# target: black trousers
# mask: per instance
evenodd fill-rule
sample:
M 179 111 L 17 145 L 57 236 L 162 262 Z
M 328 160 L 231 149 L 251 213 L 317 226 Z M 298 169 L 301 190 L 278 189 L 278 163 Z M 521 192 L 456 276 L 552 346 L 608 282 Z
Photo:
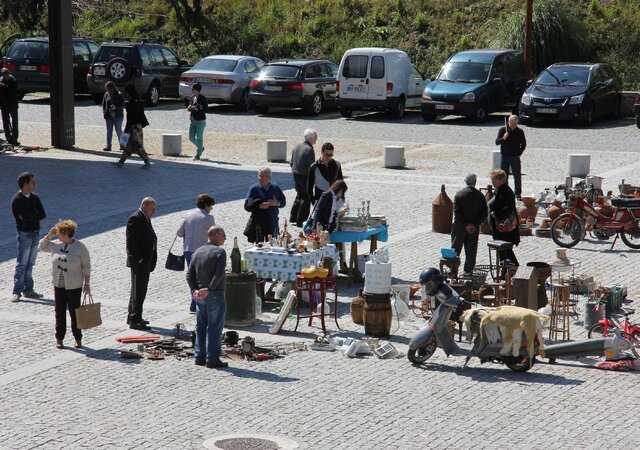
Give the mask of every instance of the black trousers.
M 299 227 L 301 227 L 303 222 L 306 221 L 309 216 L 311 203 L 307 191 L 307 186 L 308 176 L 294 173 L 293 176 L 295 185 L 296 197 L 293 203 L 290 215 L 290 223 L 295 224 Z
M 468 273 L 472 273 L 476 263 L 478 244 L 479 232 L 473 233 L 468 233 L 466 229 L 466 225 L 461 222 L 454 222 L 452 228 L 451 236 L 452 240 L 452 247 L 460 257 L 463 246 L 465 251 L 464 272 Z
M 131 323 L 139 323 L 143 320 L 142 316 L 143 312 L 143 305 L 146 297 L 150 275 L 149 265 L 144 263 L 135 268 L 131 268 L 131 286 L 130 299 L 128 307 L 128 321 Z
M 10 108 L 4 107 L 1 111 L 4 132 L 7 141 L 13 144 L 17 143 L 19 134 L 18 125 L 18 108 Z
M 68 290 L 63 288 L 54 287 L 55 315 L 55 333 L 56 339 L 63 340 L 66 333 L 66 312 L 68 308 L 71 321 L 71 328 L 73 336 L 77 340 L 81 340 L 82 336 L 81 330 L 77 328 L 77 323 L 75 310 L 79 307 L 81 302 L 82 288 L 72 289 Z

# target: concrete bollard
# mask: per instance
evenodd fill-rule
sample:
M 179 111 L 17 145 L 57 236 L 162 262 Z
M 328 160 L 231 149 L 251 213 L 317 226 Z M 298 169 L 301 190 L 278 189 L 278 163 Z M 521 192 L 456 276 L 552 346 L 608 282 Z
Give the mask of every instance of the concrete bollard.
M 501 155 L 500 150 L 492 150 L 492 155 L 491 170 L 498 169 L 502 168 L 501 167 Z
M 386 168 L 397 168 L 404 167 L 405 163 L 404 156 L 404 146 L 385 146 L 383 154 L 384 166 Z
M 267 143 L 266 149 L 267 155 L 267 161 L 274 162 L 282 162 L 286 161 L 287 155 L 287 140 L 278 140 L 272 139 L 266 141 Z
M 181 154 L 181 148 L 182 138 L 181 134 L 162 134 L 162 154 L 166 156 L 177 156 Z

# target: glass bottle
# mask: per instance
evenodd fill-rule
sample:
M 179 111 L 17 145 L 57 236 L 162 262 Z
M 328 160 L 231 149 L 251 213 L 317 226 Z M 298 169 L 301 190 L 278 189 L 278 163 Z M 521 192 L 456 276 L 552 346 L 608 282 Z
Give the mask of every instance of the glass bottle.
M 240 250 L 239 250 L 237 237 L 234 237 L 234 243 L 233 248 L 231 254 L 231 272 L 237 274 L 241 273 L 242 269 L 241 260 L 242 260 Z

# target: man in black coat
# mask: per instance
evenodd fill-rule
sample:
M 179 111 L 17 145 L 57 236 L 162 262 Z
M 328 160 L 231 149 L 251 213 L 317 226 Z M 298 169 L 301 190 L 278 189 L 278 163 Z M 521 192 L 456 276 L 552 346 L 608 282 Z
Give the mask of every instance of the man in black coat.
M 11 144 L 15 145 L 19 145 L 18 138 L 19 133 L 18 124 L 18 94 L 17 83 L 15 79 L 5 67 L 0 70 L 0 107 L 6 140 Z
M 131 290 L 127 322 L 132 329 L 143 330 L 149 329 L 148 322 L 142 318 L 144 300 L 146 296 L 150 273 L 155 269 L 157 258 L 157 238 L 150 220 L 157 209 L 157 203 L 153 198 L 147 197 L 142 200 L 139 210 L 129 217 L 126 228 L 127 267 L 131 268 Z
M 520 200 L 522 191 L 521 180 L 521 164 L 520 157 L 525 150 L 527 145 L 524 131 L 518 127 L 518 116 L 512 114 L 508 119 L 508 123 L 506 127 L 501 127 L 498 133 L 496 141 L 496 145 L 500 145 L 501 151 L 501 168 L 506 174 L 512 173 L 514 180 L 514 189 L 516 197 Z
M 475 174 L 468 174 L 465 179 L 466 187 L 457 192 L 454 198 L 454 221 L 451 234 L 452 240 L 452 245 L 459 257 L 464 246 L 465 254 L 464 273 L 472 273 L 476 263 L 477 250 L 478 246 L 479 230 L 480 224 L 488 217 L 488 207 L 484 196 L 479 190 L 475 188 L 477 177 Z
M 308 176 L 309 170 L 315 159 L 315 154 L 313 146 L 317 140 L 317 132 L 313 129 L 306 129 L 304 133 L 304 142 L 296 146 L 292 152 L 291 165 L 295 185 L 296 197 L 292 206 L 290 214 L 290 223 L 294 224 L 301 228 L 303 222 L 308 218 L 311 207 L 311 203 L 307 191 Z

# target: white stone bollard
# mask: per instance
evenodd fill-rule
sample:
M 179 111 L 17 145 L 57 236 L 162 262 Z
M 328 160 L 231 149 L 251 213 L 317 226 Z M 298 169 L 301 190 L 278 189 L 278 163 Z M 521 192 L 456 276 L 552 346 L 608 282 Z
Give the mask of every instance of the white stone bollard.
M 166 156 L 177 156 L 181 154 L 181 148 L 182 138 L 181 134 L 162 134 L 162 154 Z
M 267 155 L 267 161 L 274 162 L 282 162 L 286 161 L 287 155 L 287 140 L 278 140 L 272 139 L 266 141 L 267 143 L 266 149 Z
M 582 178 L 586 178 L 590 171 L 590 154 L 568 154 L 568 175 L 572 177 Z
M 501 155 L 500 150 L 493 150 L 492 153 L 492 157 L 491 170 L 498 169 L 502 168 L 501 167 Z
M 399 168 L 405 166 L 404 153 L 404 146 L 385 146 L 383 154 L 384 166 L 386 168 Z

